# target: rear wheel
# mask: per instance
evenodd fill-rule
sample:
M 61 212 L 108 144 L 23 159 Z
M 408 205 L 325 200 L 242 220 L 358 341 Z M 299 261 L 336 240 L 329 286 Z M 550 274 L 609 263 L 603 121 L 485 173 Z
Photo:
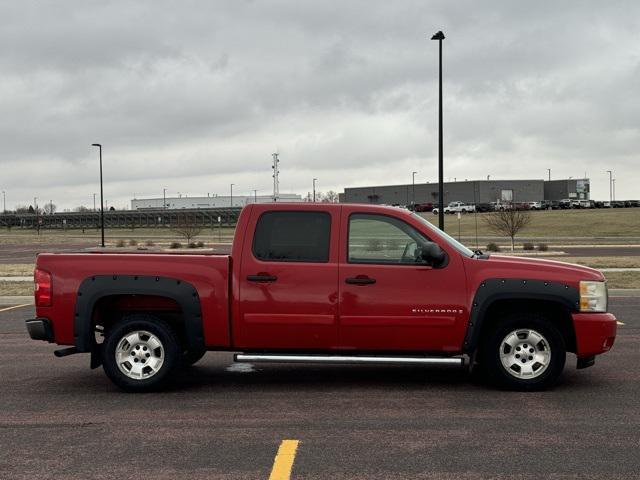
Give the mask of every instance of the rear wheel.
M 126 391 L 139 392 L 154 390 L 165 384 L 180 363 L 181 349 L 175 333 L 167 323 L 156 317 L 144 314 L 138 314 L 124 317 L 106 332 L 105 340 L 102 350 L 102 361 L 104 370 L 108 377 L 119 387 Z
M 509 389 L 526 391 L 543 390 L 553 386 L 558 380 L 564 367 L 566 359 L 566 347 L 562 336 L 558 329 L 543 315 L 532 313 L 528 314 L 512 314 L 505 318 L 489 335 L 484 350 L 482 359 L 485 364 L 487 374 L 499 385 Z

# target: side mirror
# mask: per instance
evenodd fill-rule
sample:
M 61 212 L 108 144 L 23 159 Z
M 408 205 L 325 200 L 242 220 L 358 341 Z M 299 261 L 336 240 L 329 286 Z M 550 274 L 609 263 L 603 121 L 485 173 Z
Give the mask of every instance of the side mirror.
M 424 260 L 435 268 L 441 267 L 445 264 L 446 260 L 446 254 L 438 244 L 433 242 L 428 242 L 422 246 L 421 255 Z

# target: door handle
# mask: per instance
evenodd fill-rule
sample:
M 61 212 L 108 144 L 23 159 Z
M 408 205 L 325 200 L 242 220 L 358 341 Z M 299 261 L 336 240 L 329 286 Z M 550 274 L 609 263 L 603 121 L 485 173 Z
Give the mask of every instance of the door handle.
M 273 282 L 277 280 L 277 276 L 275 276 L 267 274 L 258 274 L 254 275 L 248 275 L 247 278 L 248 281 L 257 282 Z
M 345 282 L 348 284 L 361 285 L 366 285 L 375 284 L 376 280 L 372 278 L 364 276 L 359 276 L 357 277 L 350 277 L 346 278 Z

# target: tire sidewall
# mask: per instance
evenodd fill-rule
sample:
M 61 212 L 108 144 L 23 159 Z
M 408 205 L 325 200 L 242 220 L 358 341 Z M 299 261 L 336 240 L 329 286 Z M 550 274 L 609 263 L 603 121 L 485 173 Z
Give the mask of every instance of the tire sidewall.
M 169 325 L 159 318 L 145 314 L 136 314 L 124 317 L 111 327 L 106 333 L 105 340 L 102 346 L 102 358 L 103 368 L 106 374 L 117 386 L 126 391 L 133 392 L 154 391 L 168 380 L 180 361 L 181 351 L 176 335 Z M 119 342 L 126 334 L 137 330 L 145 330 L 156 336 L 162 344 L 164 352 L 164 361 L 162 366 L 156 374 L 149 378 L 138 380 L 127 377 L 119 368 L 115 359 L 115 352 Z
M 548 389 L 556 384 L 564 368 L 566 360 L 566 348 L 564 340 L 560 332 L 545 316 L 536 314 L 512 314 L 507 317 L 490 333 L 483 356 L 486 362 L 487 372 L 491 379 L 500 386 L 512 390 L 531 391 Z M 531 379 L 519 379 L 510 374 L 503 366 L 500 357 L 500 349 L 503 339 L 511 332 L 519 329 L 529 329 L 536 330 L 546 338 L 551 352 L 551 362 L 545 371 L 538 377 Z

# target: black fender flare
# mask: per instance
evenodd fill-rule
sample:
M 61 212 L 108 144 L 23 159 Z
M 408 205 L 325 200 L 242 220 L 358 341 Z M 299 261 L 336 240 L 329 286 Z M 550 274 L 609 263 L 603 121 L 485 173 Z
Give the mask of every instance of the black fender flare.
M 467 330 L 464 341 L 463 350 L 466 354 L 472 352 L 476 349 L 482 324 L 486 317 L 486 312 L 495 301 L 508 299 L 519 300 L 542 300 L 556 302 L 566 307 L 570 311 L 579 311 L 579 291 L 574 287 L 558 282 L 539 280 L 504 278 L 493 278 L 482 281 L 478 288 L 471 306 Z
M 95 342 L 92 326 L 92 318 L 94 309 L 97 302 L 106 296 L 119 295 L 152 295 L 170 298 L 177 302 L 181 308 L 186 330 L 187 348 L 192 349 L 205 349 L 201 309 L 200 301 L 197 290 L 189 283 L 179 279 L 158 276 L 136 275 L 97 275 L 86 278 L 81 284 L 77 292 L 74 323 L 74 332 L 75 346 L 79 352 L 90 352 L 94 350 Z

